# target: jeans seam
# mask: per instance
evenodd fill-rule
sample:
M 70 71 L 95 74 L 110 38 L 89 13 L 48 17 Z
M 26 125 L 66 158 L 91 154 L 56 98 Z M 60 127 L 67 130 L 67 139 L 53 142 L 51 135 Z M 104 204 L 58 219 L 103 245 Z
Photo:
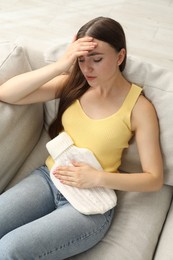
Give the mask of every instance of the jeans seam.
M 59 247 L 44 253 L 41 255 L 39 255 L 39 259 L 40 259 L 49 255 L 55 252 L 63 249 L 63 250 L 67 248 L 69 246 L 85 239 L 87 239 L 91 237 L 92 236 L 96 235 L 103 230 L 106 224 L 110 222 L 111 221 L 106 219 L 104 223 L 100 228 L 96 229 L 89 233 L 88 234 L 86 233 L 75 239 L 73 239 L 65 244 L 60 245 Z

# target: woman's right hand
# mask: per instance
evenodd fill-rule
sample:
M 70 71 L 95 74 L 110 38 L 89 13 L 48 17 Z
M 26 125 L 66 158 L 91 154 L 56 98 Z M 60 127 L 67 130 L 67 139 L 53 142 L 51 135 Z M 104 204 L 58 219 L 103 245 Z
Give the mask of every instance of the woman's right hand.
M 92 51 L 97 45 L 97 43 L 93 41 L 93 38 L 88 36 L 83 37 L 76 40 L 76 36 L 75 36 L 72 42 L 67 48 L 63 56 L 58 61 L 58 63 L 61 62 L 62 69 L 64 72 L 68 72 L 69 71 L 71 67 L 75 62 L 78 57 L 84 56 L 88 54 L 88 52 Z

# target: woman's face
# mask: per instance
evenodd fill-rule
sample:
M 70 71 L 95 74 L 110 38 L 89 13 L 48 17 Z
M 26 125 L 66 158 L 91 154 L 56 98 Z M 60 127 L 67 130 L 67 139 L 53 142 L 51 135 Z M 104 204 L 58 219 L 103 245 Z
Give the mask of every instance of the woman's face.
M 79 66 L 81 70 L 89 85 L 92 86 L 103 85 L 108 84 L 115 80 L 117 76 L 117 73 L 119 73 L 119 66 L 122 62 L 122 55 L 121 51 L 117 53 L 114 48 L 109 45 L 108 43 L 98 40 L 94 39 L 95 42 L 97 42 L 97 46 L 94 50 L 90 51 L 88 55 L 79 57 L 78 60 Z

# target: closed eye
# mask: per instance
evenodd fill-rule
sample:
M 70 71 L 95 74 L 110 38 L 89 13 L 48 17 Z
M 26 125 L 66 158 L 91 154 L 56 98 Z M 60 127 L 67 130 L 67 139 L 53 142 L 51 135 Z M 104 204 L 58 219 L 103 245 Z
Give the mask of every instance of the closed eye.
M 95 61 L 96 63 L 101 61 L 103 58 L 97 58 L 99 59 L 94 59 L 94 63 Z
M 103 58 L 101 57 L 99 58 L 93 58 L 93 61 L 96 63 L 100 62 L 100 60 L 101 62 Z M 78 58 L 78 62 L 81 63 L 85 62 L 85 59 L 83 58 Z

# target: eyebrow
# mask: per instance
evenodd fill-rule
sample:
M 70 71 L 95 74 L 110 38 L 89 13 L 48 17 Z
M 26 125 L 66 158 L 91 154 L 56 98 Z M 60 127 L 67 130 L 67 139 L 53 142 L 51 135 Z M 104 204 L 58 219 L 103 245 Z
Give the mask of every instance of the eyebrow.
M 87 55 L 88 57 L 93 56 L 99 55 L 103 55 L 103 53 L 95 52 L 91 52 L 93 53 L 90 53 Z

